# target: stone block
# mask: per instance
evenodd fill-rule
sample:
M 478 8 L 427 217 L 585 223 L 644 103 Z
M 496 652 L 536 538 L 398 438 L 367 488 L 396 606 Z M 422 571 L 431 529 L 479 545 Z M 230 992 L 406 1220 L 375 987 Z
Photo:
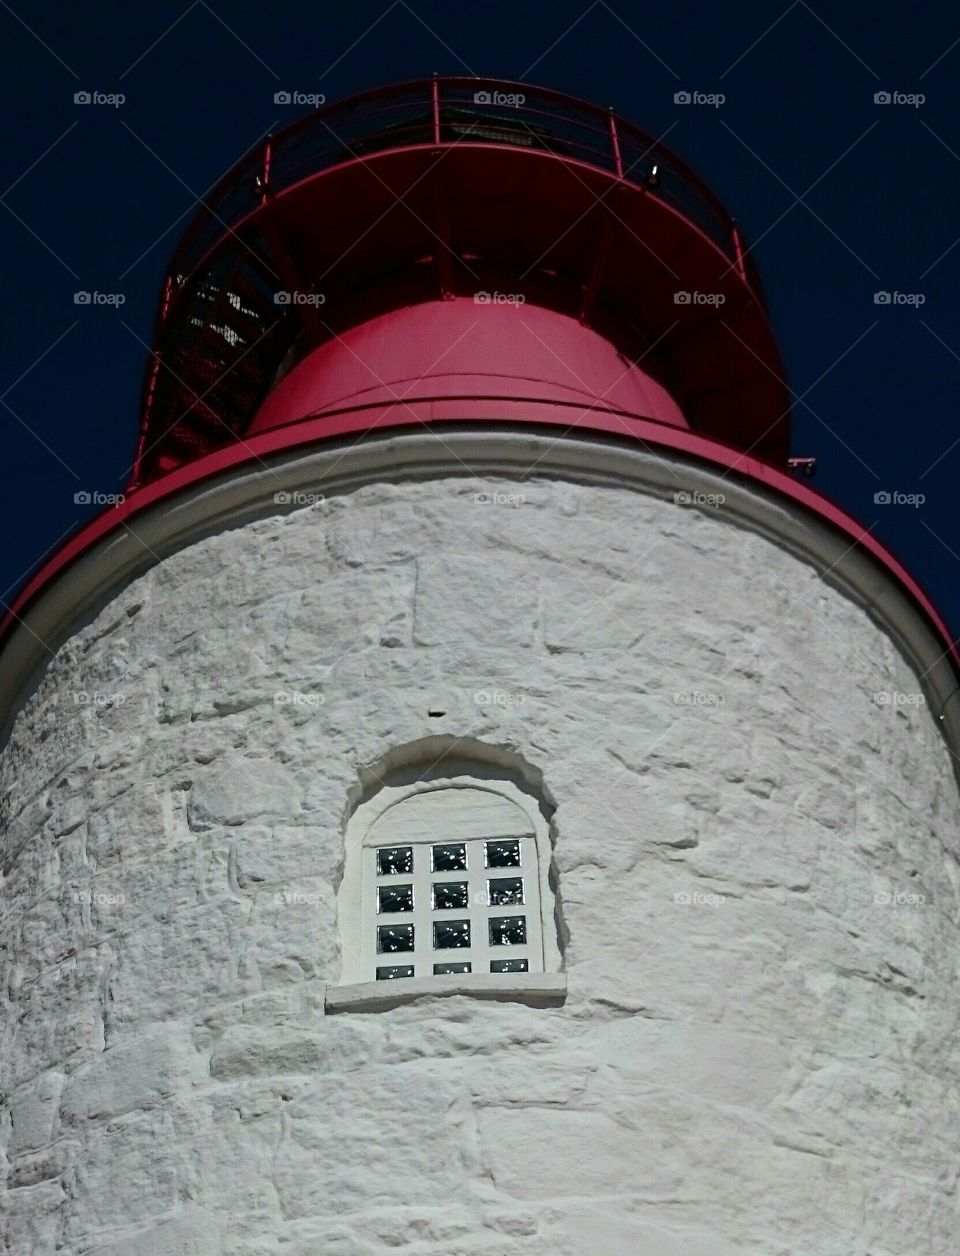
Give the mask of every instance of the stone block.
M 159 1106 L 174 1093 L 188 1089 L 197 1073 L 197 1057 L 185 1026 L 159 1024 L 145 1029 L 129 1040 L 122 1040 L 71 1074 L 64 1088 L 61 1106 L 62 1118 L 67 1125 L 75 1125 L 83 1121 L 113 1118 L 131 1112 Z

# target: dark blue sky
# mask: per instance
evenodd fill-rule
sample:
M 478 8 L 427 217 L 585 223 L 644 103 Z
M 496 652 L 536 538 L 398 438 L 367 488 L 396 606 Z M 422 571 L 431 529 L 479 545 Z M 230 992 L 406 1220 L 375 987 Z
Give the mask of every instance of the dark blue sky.
M 98 0 L 75 6 L 33 0 L 0 8 L 7 100 L 0 220 L 5 264 L 1 381 L 5 449 L 0 593 L 7 602 L 30 567 L 91 509 L 73 503 L 77 490 L 115 492 L 128 472 L 136 435 L 140 383 L 164 266 L 197 197 L 264 133 L 293 119 L 272 101 L 277 90 L 323 92 L 329 101 L 372 85 L 439 72 L 526 79 L 612 106 L 658 136 L 695 166 L 737 216 L 755 250 L 795 395 L 793 452 L 818 456 L 817 486 L 874 529 L 929 589 L 957 632 L 960 628 L 960 548 L 955 485 L 960 449 L 955 395 L 960 377 L 960 329 L 956 315 L 960 273 L 959 9 L 949 3 L 759 3 L 494 0 L 460 7 L 430 0 L 334 5 L 252 2 L 133 5 Z M 76 307 L 77 289 L 124 294 L 123 307 Z M 677 90 L 725 94 L 720 108 L 677 106 Z M 125 94 L 122 107 L 74 105 L 80 90 Z M 874 504 L 879 491 L 925 495 L 921 506 Z M 922 294 L 923 304 L 875 305 L 876 291 Z M 926 96 L 924 104 L 874 104 L 880 91 Z

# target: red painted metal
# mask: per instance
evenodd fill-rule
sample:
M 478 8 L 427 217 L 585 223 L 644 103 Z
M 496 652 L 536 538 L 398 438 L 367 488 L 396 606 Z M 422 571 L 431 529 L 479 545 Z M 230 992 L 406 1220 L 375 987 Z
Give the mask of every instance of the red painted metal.
M 745 255 L 741 237 L 739 230 L 735 222 L 731 222 L 731 237 L 733 242 L 734 248 L 737 272 L 746 281 Z
M 434 136 L 434 143 L 438 146 L 441 142 L 440 98 L 439 89 L 439 82 L 437 76 L 434 76 L 432 87 L 432 112 Z
M 307 115 L 254 151 L 214 188 L 184 235 L 170 269 L 177 287 L 157 333 L 156 355 L 167 369 L 150 372 L 144 391 L 144 438 L 139 445 L 132 485 L 138 486 L 247 433 L 254 416 L 282 374 L 325 338 L 331 340 L 392 309 L 444 296 L 468 296 L 479 288 L 526 291 L 527 302 L 580 317 L 669 390 L 694 429 L 782 464 L 789 447 L 789 399 L 755 271 L 723 206 L 692 170 L 649 135 L 607 110 L 528 84 L 436 77 L 368 92 Z M 310 293 L 325 299 L 315 314 L 274 303 L 292 265 Z M 697 304 L 697 292 L 717 295 L 717 305 Z M 655 188 L 646 179 L 654 163 L 659 171 Z
M 165 321 L 169 311 L 175 287 L 173 276 L 169 274 L 165 278 L 160 308 L 159 317 L 161 324 Z
M 623 169 L 622 156 L 619 143 L 619 138 L 617 128 L 617 120 L 615 115 L 611 109 L 609 116 L 609 120 L 611 143 L 614 156 L 614 168 L 618 179 L 623 177 Z
M 264 144 L 263 157 L 263 169 L 261 179 L 261 191 L 260 202 L 261 206 L 267 203 L 270 193 L 270 181 L 272 158 L 272 136 L 268 136 Z
M 609 341 L 574 318 L 542 307 L 493 301 L 495 294 L 483 293 L 490 301 L 460 299 L 420 303 L 375 318 L 316 348 L 273 389 L 248 428 L 248 436 L 312 416 L 381 405 L 419 413 L 427 402 L 435 421 L 438 401 L 476 399 L 475 412 L 481 415 L 492 399 L 523 404 L 538 402 L 606 411 L 688 428 L 684 414 L 663 387 L 637 366 L 625 363 Z

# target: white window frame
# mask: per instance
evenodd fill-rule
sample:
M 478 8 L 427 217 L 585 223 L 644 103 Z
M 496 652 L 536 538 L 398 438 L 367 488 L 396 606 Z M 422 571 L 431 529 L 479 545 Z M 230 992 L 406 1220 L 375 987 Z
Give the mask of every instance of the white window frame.
M 471 961 L 472 973 L 457 976 L 467 987 L 472 976 L 486 977 L 485 984 L 516 981 L 516 973 L 491 974 L 490 960 L 526 958 L 529 973 L 557 973 L 561 965 L 554 914 L 555 902 L 549 879 L 551 850 L 548 824 L 535 799 L 509 781 L 461 776 L 400 786 L 386 786 L 354 812 L 347 826 L 344 875 L 337 900 L 343 958 L 341 984 L 377 982 L 376 968 L 414 964 L 415 978 L 445 979 L 432 973 L 434 963 Z M 393 837 L 391 823 L 403 812 L 389 813 L 408 799 L 421 793 L 459 789 L 480 790 L 512 803 L 510 832 L 462 833 L 457 831 L 455 797 L 443 800 L 452 813 L 442 832 L 411 832 L 400 827 L 403 836 Z M 433 922 L 442 919 L 470 919 L 471 948 L 433 948 Z M 525 944 L 491 945 L 488 930 L 491 917 L 524 915 L 528 937 Z M 413 951 L 376 953 L 378 925 L 413 923 L 415 946 Z M 377 912 L 377 886 L 413 883 L 414 911 L 387 914 Z M 414 871 L 380 878 L 377 874 L 377 849 L 412 846 Z M 467 881 L 468 908 L 433 909 L 432 886 L 440 881 Z M 520 840 L 521 865 L 490 869 L 484 857 L 486 841 Z M 431 848 L 435 845 L 466 844 L 468 869 L 433 872 Z M 491 906 L 488 901 L 489 880 L 512 879 L 523 877 L 524 904 Z M 402 977 L 377 981 L 380 987 L 402 987 L 410 978 Z

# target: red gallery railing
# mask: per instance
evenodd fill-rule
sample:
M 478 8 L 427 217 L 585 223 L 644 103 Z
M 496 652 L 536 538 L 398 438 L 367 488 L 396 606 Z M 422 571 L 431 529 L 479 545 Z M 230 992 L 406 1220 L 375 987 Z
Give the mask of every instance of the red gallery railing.
M 250 153 L 209 192 L 182 239 L 169 269 L 174 286 L 182 286 L 205 258 L 262 203 L 267 191 L 275 196 L 306 177 L 384 148 L 469 143 L 502 143 L 555 152 L 644 186 L 656 166 L 654 194 L 674 207 L 707 234 L 736 263 L 743 256 L 733 218 L 696 172 L 648 133 L 608 110 L 548 89 L 501 81 L 494 83 L 468 78 L 436 78 L 369 91 L 322 107 L 296 121 Z M 522 104 L 505 103 L 520 96 Z

